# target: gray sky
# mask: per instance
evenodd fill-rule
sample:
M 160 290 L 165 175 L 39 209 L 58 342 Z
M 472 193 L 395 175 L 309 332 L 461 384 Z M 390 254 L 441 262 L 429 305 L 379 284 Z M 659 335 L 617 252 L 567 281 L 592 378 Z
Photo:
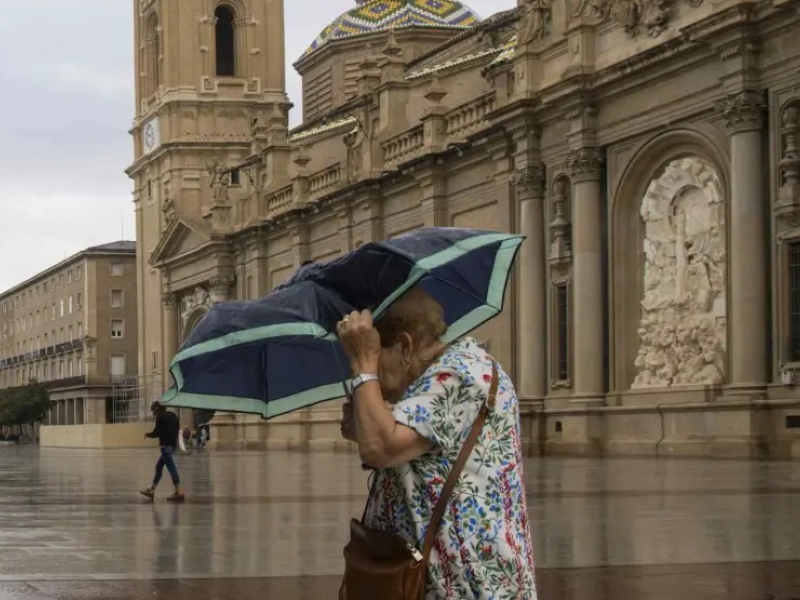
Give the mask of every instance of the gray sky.
M 136 236 L 129 181 L 124 172 L 133 154 L 128 132 L 134 112 L 133 85 L 133 6 L 139 0 L 0 0 L 0 112 L 6 119 L 0 139 L 0 252 L 5 262 L 0 270 L 0 292 L 88 246 Z M 285 0 L 288 94 L 297 106 L 292 113 L 293 126 L 300 120 L 300 82 L 290 65 L 329 22 L 355 4 L 355 0 Z M 468 5 L 482 17 L 513 7 L 517 0 L 468 0 Z

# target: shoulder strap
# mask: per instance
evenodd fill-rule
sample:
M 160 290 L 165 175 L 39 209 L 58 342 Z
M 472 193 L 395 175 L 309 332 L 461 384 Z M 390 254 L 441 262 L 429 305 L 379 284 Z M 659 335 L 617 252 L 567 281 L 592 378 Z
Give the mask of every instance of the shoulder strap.
M 482 430 L 489 413 L 494 407 L 499 383 L 499 376 L 497 363 L 492 359 L 492 379 L 488 396 L 474 422 L 469 434 L 443 487 L 440 497 L 433 510 L 431 520 L 425 536 L 422 552 L 425 561 L 429 559 L 440 524 L 457 482 Z

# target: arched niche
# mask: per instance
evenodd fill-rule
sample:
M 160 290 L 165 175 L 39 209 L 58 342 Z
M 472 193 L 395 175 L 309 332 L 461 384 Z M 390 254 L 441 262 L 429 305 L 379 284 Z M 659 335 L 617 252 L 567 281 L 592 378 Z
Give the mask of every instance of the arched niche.
M 645 262 L 645 223 L 642 216 L 642 203 L 652 183 L 664 175 L 669 166 L 682 159 L 696 159 L 707 165 L 718 176 L 724 222 L 729 223 L 729 153 L 725 137 L 711 126 L 699 125 L 691 128 L 678 129 L 658 134 L 643 144 L 633 155 L 623 172 L 615 189 L 611 189 L 611 203 L 609 228 L 610 250 L 609 278 L 611 350 L 611 386 L 613 391 L 630 390 L 639 371 L 635 363 L 639 347 L 639 332 L 643 310 Z M 725 255 L 727 259 L 730 241 L 726 231 Z M 728 266 L 724 278 L 729 281 Z M 672 190 L 680 196 L 681 190 Z

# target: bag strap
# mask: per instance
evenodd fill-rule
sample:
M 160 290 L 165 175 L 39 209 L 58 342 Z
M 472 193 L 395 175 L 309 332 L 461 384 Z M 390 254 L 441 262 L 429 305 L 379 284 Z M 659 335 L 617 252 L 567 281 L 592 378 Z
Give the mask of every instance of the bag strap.
M 437 533 L 449 501 L 454 491 L 456 484 L 484 426 L 486 420 L 490 411 L 494 408 L 499 384 L 499 376 L 497 362 L 492 359 L 492 379 L 488 396 L 486 400 L 482 405 L 468 436 L 453 466 L 443 487 L 442 492 L 432 512 L 431 520 L 425 536 L 422 553 L 425 562 L 429 559 Z

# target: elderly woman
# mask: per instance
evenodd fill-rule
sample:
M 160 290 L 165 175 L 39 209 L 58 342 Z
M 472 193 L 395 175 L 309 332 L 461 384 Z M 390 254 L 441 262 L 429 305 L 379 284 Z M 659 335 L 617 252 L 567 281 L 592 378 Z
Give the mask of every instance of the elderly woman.
M 340 322 L 337 330 L 357 384 L 352 404 L 344 405 L 341 433 L 357 444 L 362 461 L 377 469 L 375 485 L 366 511 L 365 526 L 393 533 L 420 549 L 432 510 L 465 439 L 489 392 L 494 365 L 490 356 L 470 337 L 447 345 L 440 340 L 446 329 L 442 307 L 420 288 L 414 288 L 395 303 L 376 324 L 368 311 L 351 313 Z M 426 599 L 536 600 L 532 547 L 528 525 L 520 440 L 518 401 L 508 376 L 499 369 L 499 387 L 494 408 L 488 418 L 446 510 L 430 556 Z

